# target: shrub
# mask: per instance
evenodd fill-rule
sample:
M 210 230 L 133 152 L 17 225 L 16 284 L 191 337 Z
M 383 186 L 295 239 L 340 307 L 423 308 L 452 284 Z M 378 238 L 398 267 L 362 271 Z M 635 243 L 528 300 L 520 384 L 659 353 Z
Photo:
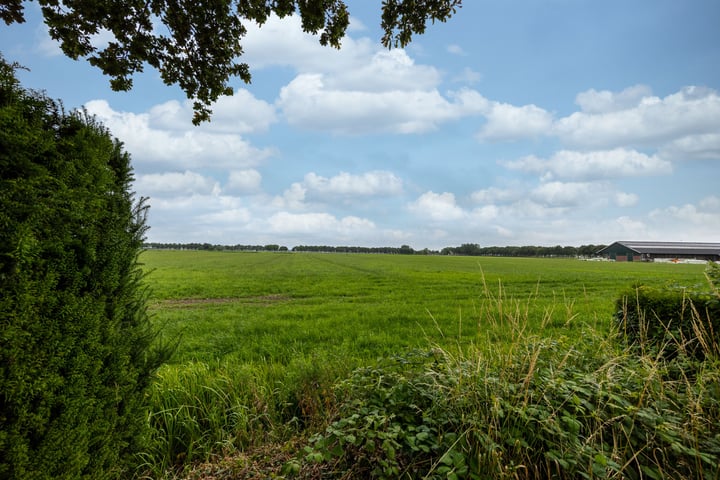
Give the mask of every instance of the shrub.
M 680 353 L 699 359 L 720 353 L 720 296 L 717 289 L 718 285 L 719 269 L 716 264 L 709 264 L 706 274 L 710 289 L 676 287 L 656 288 L 644 286 L 636 286 L 623 293 L 616 301 L 616 310 L 615 319 L 621 334 L 629 343 L 646 349 L 650 348 L 666 357 L 674 357 Z
M 21 87 L 15 77 L 15 67 L 0 57 L 0 393 L 0 478 L 107 478 L 125 476 L 145 435 L 144 392 L 165 351 L 151 346 L 154 337 L 145 308 L 145 292 L 137 259 L 145 231 L 145 208 L 142 201 L 135 203 L 130 188 L 132 177 L 129 156 L 100 124 L 81 113 L 66 114 L 58 103 Z
M 402 356 L 356 372 L 338 388 L 347 396 L 339 417 L 324 432 L 311 439 L 304 462 L 319 462 L 343 478 L 509 479 L 644 478 L 716 478 L 720 473 L 720 409 L 717 365 L 702 369 L 694 381 L 667 381 L 659 371 L 662 366 L 651 358 L 640 358 L 635 355 L 580 352 L 568 345 L 539 341 L 500 359 L 473 352 L 459 359 L 437 350 L 424 355 Z M 608 349 L 594 338 L 592 346 Z

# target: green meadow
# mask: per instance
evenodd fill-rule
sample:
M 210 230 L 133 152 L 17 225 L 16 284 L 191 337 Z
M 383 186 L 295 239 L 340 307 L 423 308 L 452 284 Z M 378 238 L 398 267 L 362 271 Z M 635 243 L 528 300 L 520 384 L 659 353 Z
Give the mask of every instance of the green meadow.
M 359 369 L 393 357 L 436 351 L 453 358 L 488 356 L 499 358 L 530 343 L 556 342 L 579 354 L 613 348 L 605 339 L 610 335 L 616 298 L 632 284 L 694 286 L 705 282 L 703 265 L 605 262 L 557 259 L 400 255 L 290 253 L 246 253 L 150 250 L 142 254 L 150 294 L 149 307 L 154 322 L 162 331 L 158 340 L 177 344 L 171 361 L 160 370 L 152 389 L 150 422 L 155 430 L 153 450 L 145 453 L 148 475 L 154 478 L 190 472 L 192 464 L 230 456 L 269 444 L 280 444 L 321 430 L 343 410 L 335 385 Z M 396 472 L 392 470 L 374 478 L 392 478 Z
M 501 334 L 505 331 L 484 324 L 488 295 L 506 300 L 508 308 L 530 308 L 528 329 L 548 336 L 571 335 L 588 326 L 607 332 L 617 292 L 635 283 L 658 285 L 673 283 L 687 285 L 703 282 L 702 265 L 597 262 L 562 259 L 290 253 L 233 253 L 186 251 L 146 251 L 141 258 L 150 273 L 151 310 L 165 337 L 181 340 L 172 363 L 229 359 L 252 363 L 259 362 L 286 364 L 299 355 L 340 356 L 350 362 L 371 360 L 403 349 L 424 348 L 436 343 L 445 348 L 487 341 L 485 333 Z

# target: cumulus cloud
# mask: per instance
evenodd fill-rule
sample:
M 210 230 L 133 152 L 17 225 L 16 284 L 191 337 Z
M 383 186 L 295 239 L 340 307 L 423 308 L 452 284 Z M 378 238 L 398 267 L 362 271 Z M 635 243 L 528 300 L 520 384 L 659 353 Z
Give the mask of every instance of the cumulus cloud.
M 420 196 L 416 201 L 412 202 L 409 206 L 410 211 L 421 217 L 425 217 L 437 221 L 455 221 L 461 219 L 466 215 L 462 208 L 456 204 L 454 193 L 444 192 L 439 194 L 432 191 L 428 191 Z
M 367 60 L 348 70 L 334 71 L 331 75 L 327 75 L 325 81 L 328 89 L 335 90 L 374 92 L 391 92 L 401 90 L 428 90 L 433 89 L 441 82 L 440 73 L 436 68 L 425 65 L 419 65 L 401 49 L 377 51 Z
M 508 141 L 535 137 L 546 134 L 552 129 L 553 115 L 541 108 L 534 105 L 516 106 L 504 103 L 493 102 L 485 114 L 487 122 L 481 129 L 476 137 L 482 141 Z
M 330 87 L 323 73 L 300 74 L 281 90 L 277 104 L 290 124 L 305 129 L 320 130 L 343 134 L 392 133 L 420 133 L 434 130 L 442 123 L 476 112 L 484 106 L 480 96 L 466 91 L 454 92 L 448 98 L 440 94 L 436 89 L 414 90 L 410 89 L 385 91 L 380 92 L 359 90 L 348 90 Z
M 229 209 L 224 209 L 208 213 L 198 219 L 201 224 L 214 226 L 223 228 L 227 228 L 230 226 L 237 228 L 247 224 L 253 218 L 251 210 L 247 208 L 233 208 Z
M 542 159 L 532 155 L 518 160 L 505 162 L 502 164 L 509 169 L 538 174 L 545 180 L 559 178 L 581 180 L 661 175 L 666 175 L 672 173 L 672 164 L 656 155 L 649 155 L 633 150 L 618 148 L 611 150 L 589 151 L 588 152 L 565 150 L 561 150 L 552 155 L 549 159 Z
M 627 216 L 621 216 L 614 220 L 615 225 L 607 231 L 611 234 L 615 231 L 615 236 L 612 238 L 628 239 L 643 238 L 653 238 L 651 231 L 644 221 Z
M 690 160 L 720 160 L 720 133 L 706 133 L 708 134 L 689 135 L 675 140 L 663 146 L 659 153 L 664 157 L 679 161 Z
M 123 141 L 128 151 L 132 152 L 135 168 L 140 171 L 156 168 L 162 166 L 176 168 L 195 168 L 206 166 L 221 168 L 232 168 L 256 166 L 273 154 L 273 149 L 259 149 L 254 147 L 240 136 L 232 133 L 219 133 L 209 130 L 193 130 L 190 124 L 185 131 L 175 131 L 160 129 L 152 125 L 153 114 L 116 111 L 104 100 L 93 100 L 84 105 L 89 113 L 96 116 L 112 131 L 113 135 Z
M 187 171 L 181 173 L 177 172 L 170 172 L 155 174 L 150 174 L 138 175 L 134 183 L 134 187 L 139 194 L 143 196 L 165 196 L 205 194 L 219 193 L 220 188 L 218 184 L 214 179 L 207 177 L 195 172 Z
M 300 72 L 337 70 L 346 70 L 354 65 L 357 65 L 378 50 L 376 43 L 367 38 L 355 39 L 347 35 L 342 42 L 342 48 L 338 50 L 321 46 L 319 42 L 319 36 L 306 33 L 303 30 L 300 17 L 295 14 L 281 19 L 273 14 L 262 27 L 252 23 L 247 23 L 247 33 L 243 40 L 243 60 L 257 70 L 272 67 L 290 67 Z M 354 26 L 360 26 L 356 21 Z
M 353 216 L 347 216 L 342 218 L 338 218 L 328 213 L 300 213 L 278 212 L 270 217 L 268 221 L 271 231 L 280 234 L 307 234 L 316 235 L 320 233 L 331 238 L 343 237 L 345 238 L 350 237 L 357 233 L 364 234 L 375 228 L 375 224 L 369 220 Z
M 296 73 L 295 77 L 281 89 L 276 106 L 289 124 L 300 128 L 344 134 L 385 133 L 421 133 L 434 130 L 442 123 L 478 113 L 477 94 L 473 97 L 465 92 L 440 92 L 438 88 L 442 81 L 442 75 L 436 67 L 417 63 L 404 49 L 386 50 L 367 38 L 356 39 L 345 37 L 341 51 L 321 47 L 314 36 L 302 33 L 300 21 L 296 16 L 280 19 L 273 16 L 262 27 L 250 26 L 244 42 L 245 52 L 243 59 L 257 69 L 279 66 L 292 68 Z M 467 70 L 467 81 L 477 81 L 477 74 Z
M 484 142 L 518 140 L 542 136 L 557 137 L 565 146 L 580 150 L 602 150 L 650 148 L 663 150 L 663 153 L 674 158 L 707 158 L 718 159 L 720 151 L 718 136 L 720 129 L 720 96 L 716 90 L 697 86 L 684 87 L 677 92 L 661 98 L 653 95 L 648 86 L 637 85 L 618 92 L 590 90 L 578 94 L 575 99 L 581 110 L 564 117 L 556 119 L 553 114 L 535 104 L 519 106 L 500 102 L 488 101 L 485 109 L 474 112 L 484 116 L 486 121 L 477 134 L 477 139 Z
M 274 106 L 256 98 L 247 89 L 239 89 L 231 96 L 222 96 L 212 107 L 213 113 L 211 122 L 202 124 L 198 129 L 214 133 L 229 133 L 240 134 L 261 133 L 267 131 L 272 123 L 277 120 Z M 173 100 L 152 107 L 148 113 L 148 123 L 151 128 L 162 130 L 188 130 L 192 128 L 191 123 L 193 115 L 192 101 L 188 100 L 181 102 Z
M 334 177 L 327 178 L 311 172 L 305 176 L 303 184 L 312 194 L 323 197 L 328 196 L 356 197 L 387 196 L 402 194 L 402 180 L 392 173 L 385 171 L 372 171 L 357 175 L 353 175 L 346 172 L 342 172 Z
M 257 192 L 260 188 L 262 177 L 258 171 L 253 169 L 248 169 L 246 170 L 236 170 L 230 171 L 224 190 L 236 193 L 248 193 Z
M 584 148 L 610 148 L 637 145 L 657 146 L 682 139 L 690 135 L 713 134 L 720 130 L 720 97 L 716 91 L 708 88 L 690 86 L 663 98 L 649 95 L 646 89 L 638 87 L 615 94 L 608 92 L 586 92 L 578 97 L 583 111 L 574 113 L 557 121 L 554 126 L 554 133 L 566 144 Z
M 349 203 L 360 198 L 367 199 L 401 195 L 403 191 L 403 183 L 401 179 L 391 172 L 377 170 L 358 174 L 342 172 L 332 177 L 325 177 L 312 172 L 308 173 L 301 182 L 295 182 L 280 195 L 272 201 L 273 206 L 280 209 L 305 210 L 312 206 L 330 202 L 334 203 L 340 200 L 344 203 Z
M 648 86 L 642 85 L 635 85 L 617 93 L 606 90 L 598 91 L 594 89 L 579 93 L 576 97 L 576 104 L 580 106 L 583 112 L 591 114 L 596 114 L 612 112 L 632 108 L 640 104 L 643 98 L 651 96 L 652 92 Z
M 285 190 L 281 196 L 275 197 L 272 201 L 272 207 L 279 209 L 283 209 L 300 210 L 305 208 L 305 201 L 307 190 L 300 182 L 294 182 L 289 188 Z
M 588 202 L 588 200 L 597 196 L 598 185 L 588 182 L 559 182 L 555 181 L 541 184 L 532 191 L 530 195 L 532 199 L 542 204 L 550 206 L 577 206 Z
M 524 197 L 524 193 L 522 188 L 509 188 L 492 187 L 476 191 L 471 194 L 471 200 L 476 203 L 507 203 L 519 200 L 519 199 Z
M 638 195 L 631 193 L 621 192 L 617 192 L 615 196 L 615 204 L 620 207 L 629 207 L 634 206 L 638 203 L 639 199 Z
M 666 208 L 658 209 L 653 210 L 649 215 L 651 219 L 666 221 L 671 220 L 677 223 L 688 225 L 704 226 L 711 225 L 720 225 L 720 197 L 712 195 L 701 200 L 697 205 L 689 203 L 678 206 L 670 206 Z M 714 240 L 709 239 L 706 241 L 717 241 L 716 231 Z M 679 231 L 683 231 L 682 227 Z

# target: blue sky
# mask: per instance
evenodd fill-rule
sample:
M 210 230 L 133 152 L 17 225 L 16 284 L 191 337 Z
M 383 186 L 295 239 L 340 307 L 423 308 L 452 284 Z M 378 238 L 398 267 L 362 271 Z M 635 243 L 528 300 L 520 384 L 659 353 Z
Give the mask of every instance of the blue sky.
M 321 47 L 315 38 L 301 33 L 298 18 L 272 19 L 261 28 L 249 24 L 244 57 L 253 71 L 252 85 L 234 81 L 235 95 L 219 101 L 211 124 L 192 127 L 190 106 L 178 88 L 164 86 L 153 69 L 137 77 L 132 92 L 112 93 L 106 78 L 83 61 L 67 60 L 46 33 L 36 4 L 26 4 L 26 24 L 0 27 L 0 48 L 7 60 L 20 62 L 31 70 L 18 72 L 24 86 L 44 90 L 69 108 L 84 107 L 104 122 L 132 155 L 138 195 L 150 198 L 148 241 L 235 244 L 410 246 L 417 249 L 476 243 L 483 245 L 558 245 L 607 244 L 617 240 L 720 241 L 720 3 L 715 0 L 588 1 L 584 0 L 469 0 L 449 23 L 433 25 L 405 49 L 384 50 L 379 43 L 380 1 L 350 0 L 351 27 L 340 51 Z

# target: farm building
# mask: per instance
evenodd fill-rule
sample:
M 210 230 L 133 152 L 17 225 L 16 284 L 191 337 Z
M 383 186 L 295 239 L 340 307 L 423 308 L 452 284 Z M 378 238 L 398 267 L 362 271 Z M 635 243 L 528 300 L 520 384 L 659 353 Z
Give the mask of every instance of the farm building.
M 720 243 L 663 242 L 633 241 L 617 241 L 597 252 L 598 255 L 617 261 L 680 261 L 685 260 L 720 261 Z

